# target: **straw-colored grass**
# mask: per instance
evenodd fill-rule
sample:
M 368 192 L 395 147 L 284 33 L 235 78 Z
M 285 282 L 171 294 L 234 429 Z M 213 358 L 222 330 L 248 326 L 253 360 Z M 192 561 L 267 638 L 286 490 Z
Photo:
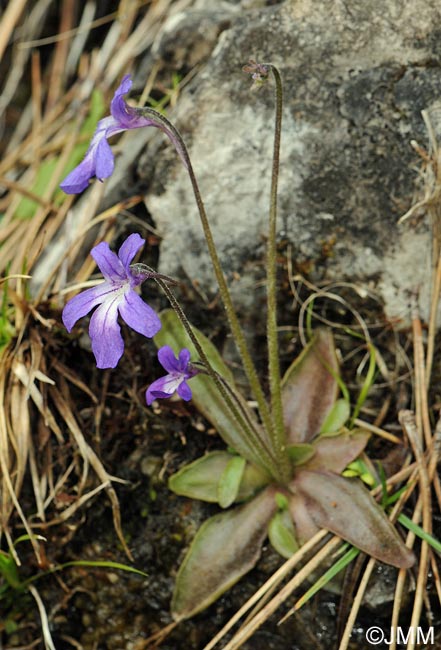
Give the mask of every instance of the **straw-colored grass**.
M 67 369 L 45 349 L 40 330 L 48 335 L 58 323 L 43 315 L 40 305 L 47 312 L 47 298 L 61 307 L 69 292 L 87 284 L 94 268 L 93 260 L 85 254 L 84 239 L 95 230 L 96 241 L 112 240 L 118 215 L 136 205 L 142 199 L 130 196 L 102 213 L 97 213 L 104 187 L 98 183 L 89 194 L 87 202 L 73 207 L 76 197 L 59 195 L 57 188 L 88 111 L 92 91 L 96 86 L 110 100 L 113 87 L 122 74 L 130 71 L 133 60 L 149 48 L 166 18 L 190 4 L 189 0 L 120 1 L 111 15 L 96 18 L 98 3 L 65 2 L 60 4 L 59 27 L 53 37 L 40 38 L 42 26 L 49 15 L 50 2 L 10 1 L 0 23 L 0 54 L 8 50 L 12 61 L 2 89 L 0 112 L 6 113 L 21 83 L 26 95 L 25 74 L 31 79 L 27 103 L 20 110 L 20 117 L 3 142 L 3 155 L 0 161 L 1 212 L 0 233 L 0 273 L 8 282 L 7 304 L 15 335 L 2 352 L 0 359 L 0 447 L 1 487 L 0 535 L 11 539 L 9 524 L 12 513 L 16 511 L 29 535 L 39 522 L 46 527 L 67 519 L 99 490 L 104 489 L 112 503 L 116 530 L 128 554 L 120 527 L 118 505 L 112 482 L 116 479 L 108 474 L 88 443 L 73 413 L 69 386 L 74 383 L 96 404 L 96 398 L 71 369 Z M 61 446 L 69 439 L 84 465 L 79 478 L 77 501 L 51 519 L 51 505 L 72 471 L 68 466 L 57 476 L 50 457 L 43 463 L 38 457 L 42 438 L 48 454 L 53 454 L 52 445 Z M 21 487 L 28 471 L 33 484 L 35 512 L 24 512 L 20 504 Z M 31 190 L 43 162 L 55 161 L 42 193 Z M 93 47 L 85 49 L 86 40 L 92 38 L 96 29 L 108 24 L 108 31 Z M 53 46 L 50 60 L 43 66 L 39 53 L 42 46 Z M 34 207 L 25 218 L 20 211 L 24 198 L 34 201 Z M 84 493 L 91 470 L 96 474 L 96 484 L 92 491 Z M 156 79 L 151 76 L 147 83 L 149 93 Z M 38 543 L 33 543 L 38 557 Z
M 110 15 L 100 16 L 100 3 L 69 0 L 56 4 L 43 0 L 11 0 L 0 20 L 0 57 L 8 60 L 0 86 L 0 117 L 3 121 L 0 166 L 0 297 L 9 327 L 0 337 L 5 342 L 0 351 L 0 544 L 21 566 L 20 551 L 13 542 L 26 531 L 40 567 L 45 564 L 39 534 L 80 519 L 77 514 L 95 499 L 105 496 L 110 500 L 115 531 L 128 558 L 132 558 L 122 529 L 120 510 L 114 484 L 119 478 L 110 475 L 92 446 L 89 431 L 82 430 L 71 390 L 84 394 L 84 402 L 99 411 L 105 407 L 82 380 L 75 367 L 66 368 L 57 352 L 57 331 L 60 327 L 59 310 L 71 291 L 88 284 L 95 266 L 86 252 L 91 241 L 111 240 L 122 228 L 116 220 L 142 200 L 132 195 L 100 213 L 104 185 L 97 183 L 83 203 L 57 190 L 73 150 L 81 142 L 86 146 L 89 139 L 79 134 L 89 112 L 94 88 L 102 92 L 105 115 L 114 89 L 123 74 L 133 71 L 133 62 L 149 49 L 166 19 L 190 4 L 190 0 L 119 0 Z M 45 646 L 52 648 L 48 622 L 38 590 L 31 588 L 40 613 Z M 159 61 L 146 82 L 143 102 L 151 92 L 161 68 Z M 43 26 L 54 24 L 54 35 L 41 39 Z M 25 482 L 33 488 L 23 500 L 22 489 Z M 51 168 L 38 186 L 43 165 Z

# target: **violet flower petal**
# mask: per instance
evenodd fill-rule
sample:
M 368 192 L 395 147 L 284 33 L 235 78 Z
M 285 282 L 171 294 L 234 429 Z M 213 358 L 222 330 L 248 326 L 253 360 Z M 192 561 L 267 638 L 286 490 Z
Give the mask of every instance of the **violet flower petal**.
M 72 170 L 60 184 L 60 188 L 67 194 L 75 194 L 83 192 L 88 187 L 90 178 L 94 177 L 95 171 L 94 151 L 90 151 L 79 165 Z
M 117 322 L 118 310 L 118 298 L 105 301 L 96 309 L 91 318 L 89 329 L 89 333 L 92 345 L 92 349 L 96 359 L 97 367 L 102 369 L 107 368 L 115 368 L 124 352 L 124 343 L 121 334 L 120 327 Z
M 130 91 L 132 84 L 131 76 L 129 74 L 124 76 L 112 99 L 110 108 L 113 119 L 124 128 L 131 128 L 131 117 L 129 112 L 131 107 L 126 103 L 123 97 Z
M 190 401 L 192 397 L 192 391 L 186 381 L 182 381 L 182 383 L 178 386 L 177 391 L 178 395 L 184 400 L 186 401 Z
M 110 176 L 113 170 L 113 154 L 105 139 L 108 132 L 113 127 L 114 132 L 118 131 L 118 126 L 111 115 L 99 121 L 89 146 L 82 162 L 70 172 L 60 185 L 60 187 L 65 193 L 72 194 L 79 193 L 88 187 L 89 181 L 93 176 L 101 174 L 100 179 Z M 97 155 L 100 160 L 100 165 L 99 174 L 96 173 L 97 161 Z M 101 142 L 105 142 L 108 148 L 99 149 Z
M 171 397 L 178 388 L 182 378 L 171 377 L 170 375 L 165 375 L 167 376 L 155 380 L 148 388 L 146 392 L 146 401 L 149 406 L 156 399 L 163 399 Z
M 145 244 L 145 240 L 138 234 L 134 233 L 127 238 L 121 246 L 118 252 L 118 257 L 121 262 L 126 270 L 126 272 L 129 272 L 129 267 L 134 257 L 141 247 Z
M 125 294 L 123 299 L 119 302 L 118 309 L 121 316 L 128 326 L 137 332 L 151 339 L 161 329 L 161 322 L 155 311 L 147 304 L 146 304 L 136 292 L 129 289 Z
M 107 282 L 103 282 L 97 286 L 88 289 L 78 294 L 68 301 L 63 310 L 62 315 L 62 320 L 68 332 L 70 332 L 77 321 L 88 313 L 97 305 L 101 303 L 105 300 L 106 295 L 113 291 L 112 286 Z
M 91 250 L 91 254 L 102 274 L 108 281 L 120 283 L 123 282 L 127 282 L 127 273 L 122 262 L 114 252 L 110 248 L 108 242 L 101 242 Z
M 165 370 L 169 373 L 175 373 L 181 370 L 179 363 L 171 347 L 166 345 L 159 349 L 157 354 L 159 362 Z
M 185 348 L 184 348 L 179 352 L 178 361 L 178 365 L 179 369 L 185 372 L 188 372 L 188 365 L 190 361 L 191 355 L 189 350 Z
M 114 169 L 114 157 L 110 146 L 106 139 L 105 134 L 98 143 L 95 150 L 95 166 L 94 175 L 100 180 L 110 177 Z
M 152 383 L 148 388 L 146 392 L 146 399 L 148 406 L 157 398 L 165 398 L 170 397 L 175 391 L 184 401 L 189 401 L 192 397 L 192 392 L 186 381 L 197 374 L 198 370 L 190 366 L 190 352 L 185 347 L 180 351 L 177 359 L 171 347 L 167 345 L 160 348 L 158 352 L 158 359 L 168 374 Z

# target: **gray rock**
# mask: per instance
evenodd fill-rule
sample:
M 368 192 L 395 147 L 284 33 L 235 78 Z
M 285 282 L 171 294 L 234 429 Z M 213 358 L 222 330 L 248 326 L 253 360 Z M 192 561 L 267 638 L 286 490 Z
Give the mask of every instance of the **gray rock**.
M 426 147 L 427 138 L 420 110 L 434 103 L 441 95 L 439 20 L 441 12 L 438 0 L 392 0 L 314 1 L 292 0 L 262 9 L 258 3 L 241 3 L 242 11 L 228 11 L 228 24 L 224 21 L 211 56 L 180 97 L 174 119 L 186 139 L 226 274 L 241 273 L 246 260 L 263 255 L 267 224 L 274 113 L 273 86 L 269 83 L 258 92 L 250 92 L 250 81 L 240 70 L 250 57 L 275 62 L 283 75 L 285 95 L 279 198 L 279 235 L 293 243 L 294 260 L 311 264 L 315 279 L 349 279 L 376 287 L 384 298 L 388 313 L 395 317 L 407 314 L 408 292 L 421 289 L 422 309 L 427 311 L 431 244 L 427 225 L 410 220 L 398 226 L 397 220 L 412 205 L 418 157 L 409 142 L 414 139 Z M 138 168 L 141 177 L 151 170 L 155 177 L 144 200 L 162 236 L 160 271 L 169 275 L 188 276 L 209 293 L 216 290 L 188 177 L 181 162 L 166 147 L 157 154 L 153 171 L 151 153 L 141 156 Z M 213 33 L 215 21 L 205 18 Z M 184 23 L 187 36 L 190 28 L 188 18 Z M 167 43 L 173 38 L 168 28 Z M 322 255 L 325 244 L 329 254 Z

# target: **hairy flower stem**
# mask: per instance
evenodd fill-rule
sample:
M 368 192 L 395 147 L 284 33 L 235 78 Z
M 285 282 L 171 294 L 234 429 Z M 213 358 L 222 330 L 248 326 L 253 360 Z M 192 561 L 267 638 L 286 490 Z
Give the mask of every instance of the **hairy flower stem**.
M 225 381 L 212 367 L 197 337 L 193 331 L 192 327 L 175 296 L 163 279 L 156 274 L 153 269 L 145 266 L 148 271 L 152 272 L 152 277 L 164 292 L 187 333 L 195 348 L 205 369 L 214 382 L 224 400 L 226 405 L 230 410 L 242 430 L 247 441 L 254 446 L 264 468 L 268 470 L 270 474 L 281 481 L 277 463 L 271 448 L 265 438 L 261 436 L 259 431 L 246 412 L 236 394 L 231 389 Z
M 276 103 L 273 154 L 271 181 L 269 219 L 269 227 L 266 264 L 267 274 L 267 328 L 268 362 L 271 402 L 271 408 L 274 426 L 271 432 L 280 470 L 285 480 L 289 480 L 291 470 L 289 458 L 286 453 L 286 436 L 283 415 L 279 358 L 277 318 L 277 197 L 279 170 L 283 99 L 283 91 L 281 77 L 277 68 L 271 64 L 266 64 L 272 71 L 275 81 L 275 95 Z
M 265 428 L 269 436 L 272 429 L 272 421 L 270 411 L 264 394 L 242 330 L 237 317 L 220 263 L 203 203 L 196 178 L 190 160 L 189 163 L 188 172 L 191 181 L 200 216 L 205 237 L 222 299 L 227 315 L 231 330 L 241 358 L 245 372 L 253 394 L 257 402 L 260 415 Z
M 199 213 L 205 238 L 222 300 L 227 316 L 232 334 L 239 352 L 250 387 L 258 406 L 259 413 L 268 436 L 275 437 L 271 434 L 274 430 L 274 426 L 270 411 L 244 336 L 243 332 L 236 314 L 218 256 L 205 208 L 187 148 L 178 130 L 166 117 L 149 108 L 139 108 L 139 113 L 146 116 L 154 115 L 156 120 L 162 124 L 165 132 L 171 133 L 171 138 L 188 172 Z M 278 480 L 287 481 L 286 473 L 281 471 L 279 466 L 277 470 Z M 278 457 L 277 464 L 281 461 Z

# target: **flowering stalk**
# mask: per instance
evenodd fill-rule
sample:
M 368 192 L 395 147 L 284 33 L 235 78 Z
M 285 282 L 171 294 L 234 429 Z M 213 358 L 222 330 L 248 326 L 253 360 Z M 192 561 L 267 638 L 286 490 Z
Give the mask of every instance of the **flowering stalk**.
M 265 438 L 261 436 L 259 429 L 252 422 L 243 408 L 237 396 L 223 379 L 212 367 L 197 337 L 194 333 L 190 323 L 173 293 L 165 281 L 148 266 L 142 265 L 164 292 L 196 349 L 203 366 L 215 383 L 227 406 L 230 410 L 242 430 L 247 441 L 252 443 L 255 447 L 262 459 L 262 464 L 267 468 L 271 475 L 279 480 L 283 480 L 277 460 L 274 456 L 272 449 Z
M 274 427 L 269 408 L 247 345 L 245 338 L 232 302 L 230 294 L 219 259 L 199 187 L 186 146 L 178 130 L 167 118 L 148 107 L 136 108 L 138 116 L 154 120 L 156 125 L 167 134 L 177 150 L 188 172 L 199 213 L 202 226 L 212 264 L 222 300 L 227 316 L 233 337 L 237 346 L 253 395 L 257 402 L 259 412 L 265 428 L 270 436 Z
M 285 480 L 289 480 L 291 470 L 289 458 L 286 453 L 286 438 L 282 404 L 277 321 L 277 206 L 277 194 L 279 170 L 283 99 L 283 91 L 280 73 L 276 67 L 269 63 L 259 63 L 251 59 L 248 64 L 242 68 L 244 72 L 250 74 L 253 81 L 252 89 L 257 89 L 267 82 L 271 70 L 275 80 L 275 94 L 276 104 L 270 199 L 268 236 L 266 261 L 267 283 L 267 334 L 268 356 L 268 371 L 270 386 L 272 425 L 270 433 L 281 473 Z
M 269 438 L 264 441 L 260 431 L 258 435 L 260 452 L 262 443 L 266 449 L 264 456 L 271 463 L 273 476 L 285 483 L 289 480 L 289 461 L 284 451 L 283 429 L 280 425 L 281 418 L 280 399 L 280 386 L 276 387 L 276 379 L 279 375 L 277 353 L 277 333 L 276 326 L 268 325 L 272 336 L 276 336 L 275 343 L 270 344 L 271 355 L 270 368 L 272 401 L 276 420 L 274 420 L 264 394 L 240 324 L 232 302 L 229 290 L 223 273 L 199 188 L 185 143 L 175 126 L 166 118 L 150 107 L 136 108 L 129 106 L 124 99 L 132 84 L 130 76 L 126 74 L 117 90 L 111 103 L 111 115 L 99 122 L 84 160 L 64 179 L 60 186 L 67 193 L 77 193 L 84 190 L 93 176 L 101 180 L 111 175 L 114 167 L 113 154 L 107 140 L 112 135 L 126 130 L 152 126 L 160 129 L 169 137 L 188 172 L 199 213 L 203 230 L 221 297 L 227 316 L 232 334 L 239 352 L 252 392 L 257 403 L 264 431 Z M 280 139 L 280 118 L 276 121 L 275 168 L 273 172 L 273 187 L 271 196 L 276 198 L 278 161 L 278 150 Z M 260 65 L 253 78 L 260 86 L 262 75 L 266 77 L 268 73 L 268 66 Z M 275 231 L 276 202 L 272 198 L 271 220 L 271 229 Z M 269 266 L 275 263 L 275 235 L 270 235 L 270 241 L 273 236 L 273 253 L 269 255 Z M 270 298 L 275 304 L 275 269 L 272 287 L 269 291 Z M 117 351 L 111 364 L 102 367 L 115 367 L 122 350 Z M 275 314 L 275 309 L 268 309 L 271 314 Z M 271 270 L 268 280 L 271 286 Z
M 270 196 L 269 227 L 266 264 L 267 270 L 267 335 L 269 376 L 271 400 L 271 408 L 274 425 L 273 438 L 278 459 L 281 465 L 281 473 L 288 478 L 290 471 L 290 464 L 286 452 L 286 438 L 282 404 L 277 321 L 277 303 L 276 299 L 277 291 L 276 283 L 277 279 L 277 250 L 276 246 L 277 228 L 277 194 L 279 170 L 283 99 L 283 91 L 280 73 L 274 65 L 268 64 L 275 79 L 275 88 L 276 106 L 274 140 Z

